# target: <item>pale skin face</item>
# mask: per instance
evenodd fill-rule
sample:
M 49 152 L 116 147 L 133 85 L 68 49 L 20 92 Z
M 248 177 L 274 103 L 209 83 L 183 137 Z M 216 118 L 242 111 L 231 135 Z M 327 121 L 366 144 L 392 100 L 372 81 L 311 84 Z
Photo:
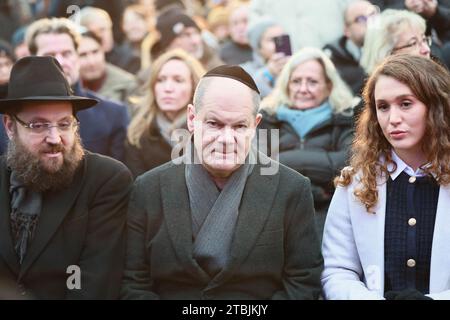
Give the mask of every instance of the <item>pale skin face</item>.
M 87 29 L 94 33 L 102 39 L 102 45 L 104 52 L 109 52 L 113 49 L 114 45 L 114 41 L 111 21 L 105 17 L 99 17 L 99 19 L 94 22 L 91 22 L 87 27 Z
M 302 63 L 297 66 L 292 73 L 289 81 L 288 88 L 289 97 L 293 104 L 289 107 L 302 110 L 320 106 L 330 95 L 332 86 L 327 82 L 322 65 L 316 60 L 309 60 Z
M 200 109 L 197 114 L 193 105 L 188 105 L 188 130 L 194 134 L 194 142 L 197 153 L 202 159 L 202 164 L 218 184 L 221 179 L 226 179 L 241 166 L 250 151 L 251 141 L 255 134 L 257 126 L 261 120 L 261 114 L 254 115 L 254 106 L 251 92 L 249 88 L 240 82 L 227 78 L 215 77 L 207 88 L 202 100 Z
M 196 58 L 201 59 L 203 55 L 203 45 L 201 35 L 198 29 L 194 27 L 187 27 L 172 41 L 167 50 L 179 48 L 185 50 Z
M 82 79 L 86 81 L 90 81 L 95 80 L 101 78 L 104 74 L 106 69 L 106 65 L 105 56 L 100 44 L 93 39 L 89 37 L 82 37 L 78 50 L 78 52 L 80 59 L 80 75 Z
M 234 42 L 243 45 L 248 44 L 248 40 L 247 33 L 248 22 L 249 8 L 246 6 L 242 6 L 234 11 L 231 15 L 229 21 L 229 28 L 230 36 Z
M 154 88 L 155 99 L 159 109 L 165 114 L 168 119 L 173 120 L 181 113 L 183 112 L 192 98 L 193 88 L 191 71 L 187 65 L 182 60 L 173 59 L 164 64 L 159 73 Z
M 367 23 L 368 19 L 378 13 L 377 8 L 370 3 L 366 1 L 356 1 L 351 3 L 347 9 L 345 18 L 346 22 L 345 24 L 344 33 L 346 37 L 354 42 L 357 46 L 362 47 L 364 43 L 364 39 L 367 27 Z
M 25 43 L 23 43 L 14 48 L 14 52 L 17 60 L 18 59 L 19 59 L 30 55 L 27 44 Z
M 78 55 L 71 37 L 68 34 L 63 33 L 59 34 L 41 34 L 36 37 L 35 42 L 36 40 L 37 50 L 36 55 L 41 56 L 51 56 L 57 59 L 63 70 L 70 85 L 74 84 L 78 81 L 80 64 Z
M 260 40 L 260 47 L 259 52 L 260 54 L 266 61 L 270 59 L 275 52 L 276 48 L 275 47 L 275 43 L 273 39 L 275 37 L 283 35 L 285 33 L 282 27 L 280 26 L 275 25 L 275 26 L 270 27 L 265 31 Z
M 394 48 L 394 53 L 400 53 L 416 55 L 422 56 L 430 58 L 430 49 L 429 45 L 425 42 L 425 36 L 423 32 L 420 28 L 414 27 L 408 27 L 401 33 L 398 39 Z M 403 48 L 401 49 L 395 49 L 397 48 Z
M 393 78 L 381 75 L 376 83 L 374 93 L 375 98 L 377 119 L 384 135 L 394 150 L 401 159 L 415 170 L 422 165 L 426 163 L 426 157 L 422 148 L 422 141 L 425 135 L 426 127 L 427 107 L 415 97 L 410 88 L 406 85 Z
M 62 152 L 50 152 L 49 147 L 53 145 L 62 145 L 66 150 L 70 150 L 74 146 L 76 129 L 62 133 L 54 126 L 42 134 L 36 134 L 29 129 L 16 122 L 8 115 L 4 115 L 3 119 L 3 123 L 7 134 L 10 139 L 15 135 L 28 150 L 42 161 L 43 168 L 50 172 L 55 172 L 59 170 L 63 164 L 64 158 Z M 69 102 L 58 102 L 36 102 L 24 104 L 20 112 L 16 114 L 17 118 L 26 123 L 35 122 L 49 122 L 53 124 L 63 121 L 69 121 L 73 119 L 72 110 L 72 104 Z
M 13 62 L 9 57 L 0 55 L 0 84 L 4 84 L 8 82 L 10 77 L 10 73 L 13 65 Z
M 122 28 L 128 40 L 133 43 L 142 41 L 144 37 L 145 37 L 149 30 L 147 22 L 146 23 L 145 18 L 135 12 L 130 10 L 126 10 L 123 17 L 123 21 Z

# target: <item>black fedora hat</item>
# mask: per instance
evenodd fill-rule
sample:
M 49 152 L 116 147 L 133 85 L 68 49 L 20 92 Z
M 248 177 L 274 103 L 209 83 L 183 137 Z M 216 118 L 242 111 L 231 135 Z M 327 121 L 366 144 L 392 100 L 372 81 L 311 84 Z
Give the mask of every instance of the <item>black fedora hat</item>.
M 74 112 L 91 107 L 98 103 L 98 100 L 73 95 L 73 93 L 64 75 L 62 68 L 55 58 L 48 56 L 28 56 L 17 61 L 12 68 L 10 80 L 8 86 L 8 92 L 6 99 L 0 100 L 0 113 L 6 113 L 13 112 L 14 108 L 22 102 L 68 101 L 72 103 Z

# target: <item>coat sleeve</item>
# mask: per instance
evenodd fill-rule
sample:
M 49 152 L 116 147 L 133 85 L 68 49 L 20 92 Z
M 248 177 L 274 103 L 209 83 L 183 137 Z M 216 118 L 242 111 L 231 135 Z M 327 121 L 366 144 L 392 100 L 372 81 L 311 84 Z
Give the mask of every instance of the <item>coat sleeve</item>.
M 425 295 L 435 300 L 450 300 L 450 290 L 445 290 L 447 291 L 439 292 L 440 293 L 427 294 Z
M 341 129 L 341 131 L 336 138 L 333 150 L 317 149 L 301 149 L 299 148 L 281 151 L 279 155 L 279 162 L 308 177 L 313 184 L 321 185 L 330 183 L 345 165 L 349 155 L 349 152 L 353 137 L 353 129 L 349 124 L 348 128 Z
M 131 175 L 124 165 L 118 164 L 108 171 L 111 172 L 106 181 L 102 181 L 100 186 L 93 197 L 92 202 L 89 206 L 89 215 L 86 236 L 84 242 L 84 248 L 81 253 L 78 264 L 81 271 L 81 290 L 72 290 L 67 293 L 66 299 L 117 299 L 119 295 L 125 255 L 126 210 L 132 183 Z
M 148 191 L 140 182 L 140 177 L 135 182 L 130 200 L 128 209 L 127 234 L 127 245 L 125 269 L 122 285 L 121 294 L 122 299 L 142 300 L 147 299 L 159 299 L 158 295 L 152 291 L 152 282 L 150 272 L 150 262 L 148 256 L 146 245 L 147 223 L 147 218 L 143 193 Z
M 363 281 L 363 271 L 356 245 L 350 217 L 348 201 L 348 192 L 351 192 L 348 187 L 342 187 L 338 186 L 333 196 L 328 212 L 325 224 L 322 246 L 322 252 L 324 259 L 324 270 L 321 278 L 323 289 L 325 299 L 341 300 L 364 299 L 384 299 L 379 294 L 374 291 L 369 290 Z
M 318 299 L 321 290 L 320 281 L 320 275 L 323 269 L 323 259 L 320 250 L 320 242 L 315 225 L 313 201 L 309 181 L 305 180 L 297 196 L 296 194 L 297 203 L 289 214 L 285 223 L 286 229 L 285 261 L 282 279 L 284 290 L 276 292 L 271 299 Z

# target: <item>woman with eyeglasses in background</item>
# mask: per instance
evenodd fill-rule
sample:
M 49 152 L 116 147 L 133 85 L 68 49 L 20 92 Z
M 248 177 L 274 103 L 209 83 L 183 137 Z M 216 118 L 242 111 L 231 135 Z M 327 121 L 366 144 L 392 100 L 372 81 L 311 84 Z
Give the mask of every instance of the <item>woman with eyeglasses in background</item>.
M 350 146 L 353 136 L 352 107 L 357 100 L 339 75 L 334 65 L 328 57 L 322 50 L 310 47 L 302 48 L 290 58 L 283 68 L 277 80 L 275 88 L 269 96 L 262 101 L 261 106 L 262 120 L 258 128 L 269 130 L 269 135 L 279 130 L 278 154 L 270 154 L 281 163 L 306 176 L 311 180 L 316 216 L 317 227 L 320 235 L 322 230 L 326 212 L 334 190 L 332 180 L 346 164 L 348 159 Z M 271 136 L 269 150 L 276 149 L 276 143 Z
M 369 76 L 375 68 L 379 64 L 387 57 L 393 54 L 401 54 L 399 53 L 418 55 L 430 58 L 430 54 L 431 38 L 425 35 L 426 27 L 426 21 L 419 15 L 409 11 L 403 10 L 386 9 L 377 17 L 373 21 L 368 27 L 365 38 L 361 60 L 361 64 Z

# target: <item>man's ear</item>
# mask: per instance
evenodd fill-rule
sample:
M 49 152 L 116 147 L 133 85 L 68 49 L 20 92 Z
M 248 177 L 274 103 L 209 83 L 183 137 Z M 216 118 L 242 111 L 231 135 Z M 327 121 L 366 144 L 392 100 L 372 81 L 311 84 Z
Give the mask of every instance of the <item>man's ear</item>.
M 187 126 L 190 133 L 193 133 L 194 131 L 195 110 L 195 107 L 191 104 L 189 104 L 187 108 Z
M 258 113 L 256 116 L 255 121 L 255 127 L 258 126 L 262 119 L 262 114 Z
M 15 124 L 10 115 L 4 114 L 3 117 L 3 124 L 7 135 L 10 140 L 13 138 L 15 131 Z

